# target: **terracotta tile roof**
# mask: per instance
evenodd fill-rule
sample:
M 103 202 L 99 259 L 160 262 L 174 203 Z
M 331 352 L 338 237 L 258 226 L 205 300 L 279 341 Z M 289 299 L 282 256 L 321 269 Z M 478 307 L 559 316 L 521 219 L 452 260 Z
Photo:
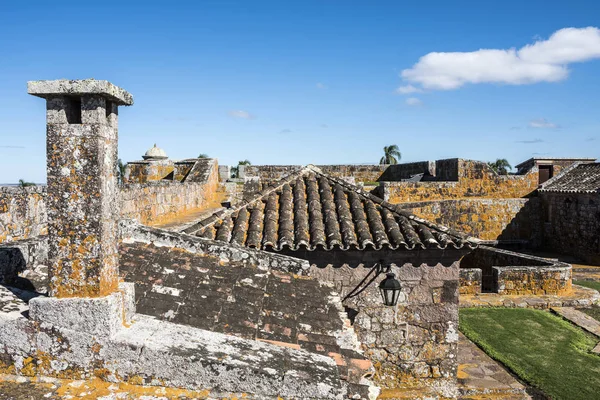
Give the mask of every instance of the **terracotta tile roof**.
M 220 211 L 186 229 L 185 233 L 259 249 L 280 251 L 285 249 L 296 250 L 302 249 L 315 250 L 381 249 L 404 250 L 433 248 L 442 249 L 448 248 L 477 247 L 477 241 L 448 228 L 422 219 L 346 182 L 327 175 L 314 166 L 308 166 L 285 178 L 277 184 L 263 190 L 253 198 L 232 209 Z
M 552 179 L 547 181 L 539 190 L 543 192 L 563 192 L 596 193 L 596 192 L 600 193 L 600 163 L 588 163 L 584 164 L 580 164 L 568 170 Z

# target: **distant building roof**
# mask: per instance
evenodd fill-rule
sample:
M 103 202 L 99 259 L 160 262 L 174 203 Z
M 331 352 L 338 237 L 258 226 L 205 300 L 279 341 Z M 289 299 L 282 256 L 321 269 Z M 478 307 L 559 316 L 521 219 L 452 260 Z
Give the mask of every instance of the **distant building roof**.
M 543 192 L 556 192 L 591 193 L 600 192 L 600 163 L 585 163 L 577 165 L 552 179 L 547 181 L 539 190 Z
M 250 200 L 233 209 L 220 211 L 188 228 L 183 232 L 203 237 L 266 250 L 348 250 L 352 249 L 365 250 L 406 250 L 431 248 L 442 249 L 449 248 L 478 247 L 475 239 L 422 219 L 348 183 L 330 176 L 313 166 L 308 166 L 290 175 L 275 185 L 265 189 Z
M 540 161 L 563 161 L 584 162 L 592 162 L 596 161 L 596 158 L 588 158 L 582 157 L 584 158 L 560 157 L 533 157 L 516 165 L 515 168 L 519 169 L 521 167 L 533 162 Z

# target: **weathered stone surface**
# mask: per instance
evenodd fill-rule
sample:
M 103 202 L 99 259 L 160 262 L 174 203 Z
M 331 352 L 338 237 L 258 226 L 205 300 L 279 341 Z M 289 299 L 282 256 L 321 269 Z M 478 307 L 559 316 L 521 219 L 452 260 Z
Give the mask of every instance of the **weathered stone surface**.
M 89 94 L 95 94 L 103 96 L 120 105 L 133 105 L 133 96 L 126 91 L 118 87 L 107 81 L 103 80 L 85 79 L 87 80 L 52 80 L 32 81 L 28 82 L 28 93 L 43 98 L 53 98 L 57 96 L 73 95 L 78 96 Z
M 383 305 L 377 285 L 372 284 L 358 295 L 345 300 L 346 307 L 355 315 L 354 327 L 367 355 L 374 364 L 377 371 L 375 379 L 384 389 L 399 388 L 406 390 L 418 381 L 420 385 L 429 387 L 434 393 L 452 396 L 456 395 L 455 381 L 457 364 L 456 360 L 458 335 L 458 262 L 449 267 L 445 267 L 440 264 L 433 267 L 425 266 L 416 267 L 407 263 L 400 267 L 393 266 L 392 270 L 401 282 L 402 290 L 397 307 L 387 307 Z M 324 281 L 333 282 L 335 287 L 342 295 L 346 295 L 364 280 L 371 269 L 343 267 L 337 268 L 311 268 L 310 275 Z
M 116 291 L 118 282 L 117 227 L 117 186 L 116 175 L 117 153 L 117 104 L 132 104 L 133 100 L 129 94 L 105 81 L 31 81 L 27 86 L 30 93 L 47 99 L 47 197 L 50 270 L 50 295 L 60 297 L 87 296 L 103 296 Z
M 206 169 L 198 176 L 188 177 L 184 182 L 174 181 L 166 181 L 139 183 L 129 183 L 121 186 L 119 195 L 120 207 L 120 214 L 122 218 L 135 219 L 143 224 L 154 225 L 167 222 L 181 214 L 195 210 L 218 205 L 220 201 L 217 192 L 219 186 L 218 167 L 215 159 L 202 159 L 202 163 Z
M 572 288 L 572 268 L 570 264 L 548 259 L 486 246 L 480 246 L 461 260 L 461 269 L 469 269 L 476 268 L 482 270 L 482 291 L 487 292 L 495 292 L 507 295 L 568 295 Z
M 412 182 L 382 182 L 377 190 L 378 195 L 393 203 L 456 199 L 473 197 L 486 198 L 520 198 L 532 192 L 537 188 L 539 176 L 536 167 L 523 175 L 497 175 L 485 162 L 460 159 L 436 160 L 435 177 L 434 181 Z
M 533 247 L 541 244 L 542 226 L 540 202 L 538 198 L 493 198 L 443 199 L 431 201 L 403 202 L 397 205 L 420 217 L 446 226 L 474 237 L 486 240 L 517 240 L 528 241 Z
M 459 294 L 474 294 L 481 293 L 482 279 L 482 272 L 480 268 L 460 268 L 460 283 Z
M 34 321 L 89 334 L 109 337 L 115 334 L 126 322 L 126 316 L 132 316 L 131 308 L 134 301 L 132 297 L 135 293 L 131 290 L 132 284 L 122 286 L 123 292 L 119 291 L 103 297 L 91 298 L 69 298 L 37 297 L 29 301 L 29 317 Z
M 553 192 L 547 191 L 540 194 L 542 202 L 545 223 L 544 228 L 544 247 L 553 251 L 560 252 L 578 257 L 587 263 L 600 266 L 600 193 L 571 193 Z
M 47 233 L 46 201 L 46 186 L 31 186 L 22 188 L 16 187 L 0 187 L 0 243 L 11 242 L 35 237 Z

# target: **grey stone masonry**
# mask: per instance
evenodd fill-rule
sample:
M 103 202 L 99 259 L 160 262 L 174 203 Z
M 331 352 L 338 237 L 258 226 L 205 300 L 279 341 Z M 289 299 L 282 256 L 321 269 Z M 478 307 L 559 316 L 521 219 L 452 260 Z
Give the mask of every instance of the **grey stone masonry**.
M 47 99 L 47 176 L 48 184 L 47 197 L 50 274 L 49 294 L 56 297 L 94 297 L 107 295 L 117 290 L 118 280 L 118 247 L 117 243 L 118 193 L 116 172 L 118 128 L 118 105 L 130 105 L 134 100 L 129 93 L 105 81 L 86 80 L 82 81 L 57 80 L 28 82 L 28 93 Z
M 66 80 L 50 80 L 32 81 L 28 82 L 28 93 L 40 97 L 48 99 L 58 96 L 69 96 L 80 97 L 84 95 L 97 95 L 117 104 L 118 105 L 133 105 L 133 96 L 123 89 L 118 87 L 107 81 L 103 80 L 88 79 L 84 80 Z

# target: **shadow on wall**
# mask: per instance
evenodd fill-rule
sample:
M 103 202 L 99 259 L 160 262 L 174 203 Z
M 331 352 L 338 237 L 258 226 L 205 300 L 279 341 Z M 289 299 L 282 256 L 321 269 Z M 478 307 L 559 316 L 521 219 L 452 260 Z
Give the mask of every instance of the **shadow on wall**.
M 8 245 L 0 246 L 0 284 L 5 284 L 10 285 L 16 281 L 19 273 L 24 271 L 26 266 L 26 258 L 21 248 Z
M 535 197 L 531 197 L 512 219 L 509 224 L 505 227 L 497 238 L 497 240 L 503 242 L 520 241 L 526 241 L 526 246 L 533 248 L 539 248 L 542 243 L 542 235 L 543 223 L 541 214 L 541 202 L 539 198 Z

